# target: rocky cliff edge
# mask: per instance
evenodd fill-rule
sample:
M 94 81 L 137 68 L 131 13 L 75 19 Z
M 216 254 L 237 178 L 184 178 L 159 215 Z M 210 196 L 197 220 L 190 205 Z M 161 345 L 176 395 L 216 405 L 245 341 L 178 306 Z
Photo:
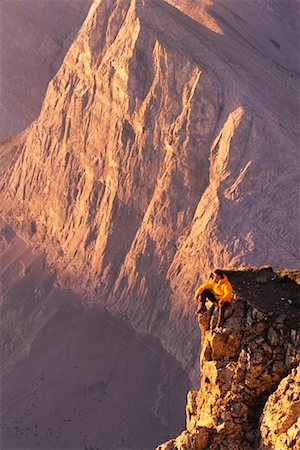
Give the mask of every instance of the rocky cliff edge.
M 210 309 L 197 317 L 202 336 L 202 347 L 200 361 L 201 378 L 200 389 L 188 392 L 186 411 L 186 429 L 179 437 L 159 446 L 157 450 L 194 449 L 296 449 L 300 438 L 300 379 L 299 290 L 296 271 L 275 273 L 268 267 L 258 269 L 248 268 L 227 272 L 235 291 L 234 299 L 226 308 L 223 323 L 216 329 L 217 312 Z

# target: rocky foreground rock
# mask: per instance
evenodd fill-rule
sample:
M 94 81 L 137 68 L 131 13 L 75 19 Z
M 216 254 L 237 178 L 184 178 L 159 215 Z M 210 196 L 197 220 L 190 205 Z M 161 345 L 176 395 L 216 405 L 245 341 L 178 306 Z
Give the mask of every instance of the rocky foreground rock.
M 190 391 L 187 398 L 186 415 L 186 430 L 177 438 L 159 446 L 157 450 L 244 449 L 270 449 L 283 450 L 300 448 L 300 339 L 299 328 L 300 310 L 292 306 L 292 298 L 300 299 L 299 287 L 289 279 L 283 281 L 269 268 L 258 270 L 249 268 L 243 271 L 229 272 L 236 290 L 235 298 L 226 309 L 224 323 L 216 329 L 217 313 L 211 309 L 199 315 L 198 320 L 202 336 L 202 346 L 200 362 L 201 378 L 200 390 Z M 275 293 L 273 283 L 278 285 Z

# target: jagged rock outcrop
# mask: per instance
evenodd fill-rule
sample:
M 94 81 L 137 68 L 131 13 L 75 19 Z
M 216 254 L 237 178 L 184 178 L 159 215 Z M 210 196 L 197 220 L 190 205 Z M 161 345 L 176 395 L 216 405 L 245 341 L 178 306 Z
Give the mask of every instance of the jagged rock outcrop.
M 291 373 L 281 381 L 276 391 L 270 397 L 266 403 L 263 412 L 260 426 L 262 438 L 261 448 L 266 449 L 271 448 L 275 450 L 281 450 L 296 449 L 300 441 L 300 366 L 294 368 Z M 297 346 L 299 350 L 300 343 L 298 338 Z
M 70 286 L 85 297 L 86 305 L 105 305 L 114 313 L 126 316 L 136 328 L 158 336 L 165 347 L 181 362 L 193 381 L 198 379 L 198 330 L 194 323 L 194 306 L 191 301 L 195 287 L 213 266 L 233 266 L 271 263 L 277 266 L 298 267 L 297 200 L 297 167 L 294 163 L 297 152 L 297 97 L 299 76 L 295 67 L 295 31 L 292 21 L 288 33 L 275 4 L 272 11 L 266 11 L 259 3 L 241 8 L 239 20 L 228 1 L 223 9 L 209 2 L 203 3 L 204 15 L 190 17 L 162 0 L 95 0 L 79 33 L 67 54 L 60 69 L 49 85 L 39 118 L 23 134 L 2 147 L 1 212 L 7 221 L 47 251 L 49 262 L 54 265 L 64 286 Z M 255 34 L 254 19 L 258 20 L 260 43 Z M 206 27 L 205 15 L 210 15 L 211 20 Z M 251 26 L 241 24 L 251 18 Z M 212 29 L 211 21 L 221 30 Z
M 283 284 L 270 268 L 258 270 L 250 269 L 243 271 L 230 272 L 230 277 L 235 287 L 236 294 L 231 304 L 226 307 L 223 324 L 216 329 L 217 312 L 210 309 L 198 316 L 202 337 L 202 345 L 200 363 L 201 382 L 199 391 L 191 391 L 188 395 L 186 411 L 187 429 L 177 438 L 158 447 L 159 450 L 242 449 L 296 449 L 296 443 L 299 437 L 299 411 L 300 403 L 299 392 L 300 332 L 299 328 L 300 310 L 292 306 L 292 298 L 299 298 L 299 286 L 290 280 Z

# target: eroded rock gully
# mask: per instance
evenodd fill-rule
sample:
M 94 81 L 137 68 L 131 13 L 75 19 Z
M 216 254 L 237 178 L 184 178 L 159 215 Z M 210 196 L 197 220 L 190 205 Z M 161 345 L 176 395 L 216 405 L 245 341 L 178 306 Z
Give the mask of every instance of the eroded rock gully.
M 186 412 L 186 430 L 177 438 L 159 446 L 157 450 L 244 449 L 277 449 L 283 450 L 299 448 L 300 432 L 300 340 L 299 327 L 300 311 L 291 305 L 293 296 L 299 296 L 299 287 L 290 280 L 282 285 L 277 276 L 269 268 L 258 270 L 250 269 L 242 271 L 229 272 L 236 291 L 235 298 L 226 309 L 223 325 L 216 329 L 217 313 L 209 310 L 198 317 L 202 338 L 202 347 L 200 361 L 201 378 L 200 389 L 188 393 Z

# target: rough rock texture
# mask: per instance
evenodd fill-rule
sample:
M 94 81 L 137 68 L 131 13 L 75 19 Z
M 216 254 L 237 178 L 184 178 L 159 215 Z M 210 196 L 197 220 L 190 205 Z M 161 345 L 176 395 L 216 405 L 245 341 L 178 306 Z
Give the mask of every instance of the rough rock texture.
M 32 122 L 38 116 L 48 83 L 60 66 L 64 56 L 86 16 L 92 0 L 1 0 L 0 7 L 1 73 L 0 138 L 2 140 L 22 130 Z
M 298 168 L 294 163 L 297 153 L 297 96 L 299 81 L 296 46 L 297 28 L 290 16 L 297 17 L 297 10 L 287 8 L 282 16 L 280 2 L 267 9 L 261 2 L 240 2 L 238 17 L 234 11 L 236 2 L 203 2 L 205 16 L 187 16 L 188 4 L 183 12 L 161 0 L 95 0 L 83 25 L 57 74 L 49 85 L 39 118 L 23 135 L 3 146 L 3 175 L 1 179 L 1 211 L 8 222 L 47 250 L 49 260 L 60 274 L 61 283 L 85 295 L 86 303 L 92 305 L 106 304 L 114 313 L 126 316 L 136 328 L 160 337 L 162 344 L 185 366 L 194 382 L 198 376 L 198 330 L 194 323 L 194 307 L 191 301 L 196 284 L 202 281 L 212 266 L 232 266 L 272 263 L 275 267 L 298 267 L 297 197 Z M 218 32 L 212 29 L 212 22 L 219 28 Z M 206 25 L 205 15 L 212 19 Z
M 266 403 L 263 411 L 261 423 L 262 448 L 271 448 L 275 450 L 285 450 L 299 447 L 300 443 L 300 365 L 297 369 L 293 369 L 289 375 L 281 381 L 277 389 L 270 397 Z M 298 340 L 297 344 L 299 349 L 300 343 Z
M 300 400 L 299 396 L 300 332 L 299 327 L 300 311 L 292 307 L 280 305 L 282 297 L 260 295 L 268 291 L 273 283 L 278 283 L 271 270 L 267 269 L 229 272 L 237 293 L 233 301 L 226 307 L 224 320 L 220 327 L 216 329 L 217 313 L 210 308 L 198 317 L 202 338 L 202 347 L 200 360 L 201 378 L 200 390 L 188 392 L 186 415 L 186 430 L 179 437 L 159 446 L 158 450 L 243 449 L 296 449 L 299 442 L 299 416 Z M 287 298 L 300 292 L 296 283 L 292 282 L 280 288 Z

